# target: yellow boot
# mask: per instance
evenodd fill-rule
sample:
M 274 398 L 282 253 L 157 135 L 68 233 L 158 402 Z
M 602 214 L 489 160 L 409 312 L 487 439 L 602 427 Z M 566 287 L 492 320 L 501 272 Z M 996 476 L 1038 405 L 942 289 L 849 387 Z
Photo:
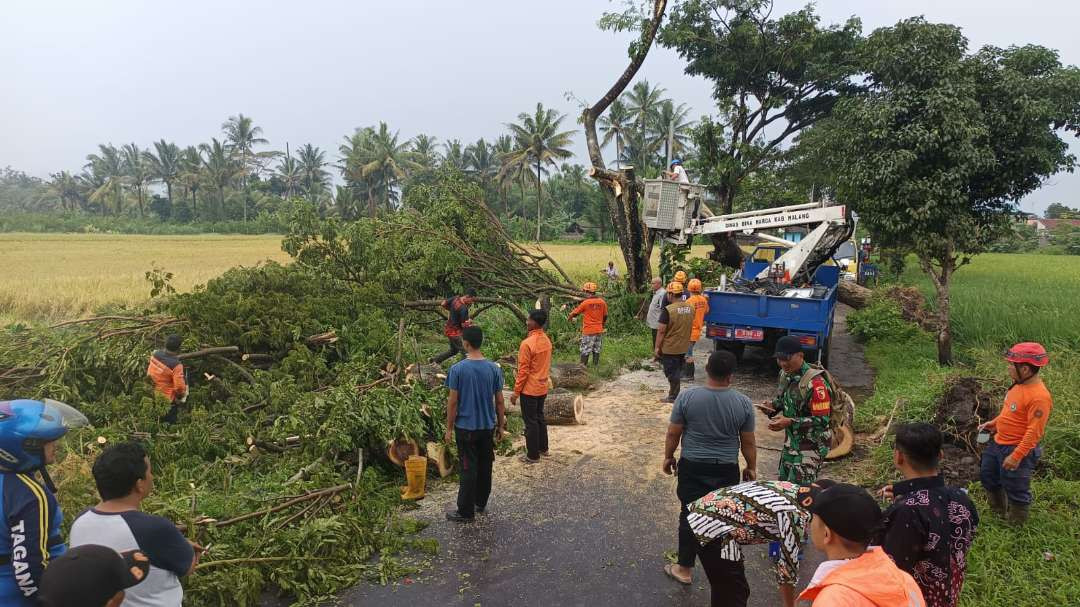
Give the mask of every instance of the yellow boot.
M 408 484 L 401 496 L 401 499 L 408 500 L 422 499 L 425 495 L 426 474 L 427 466 L 427 458 L 420 456 L 409 456 L 405 463 L 405 469 Z

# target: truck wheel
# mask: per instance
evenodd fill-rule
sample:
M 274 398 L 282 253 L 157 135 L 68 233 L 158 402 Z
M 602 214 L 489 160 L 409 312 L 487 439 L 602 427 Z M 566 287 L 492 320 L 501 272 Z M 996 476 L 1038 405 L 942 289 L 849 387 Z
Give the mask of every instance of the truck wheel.
M 717 349 L 721 349 L 729 351 L 735 356 L 737 361 L 741 362 L 742 361 L 745 349 L 745 344 L 741 343 L 733 343 L 719 340 L 714 342 L 716 345 Z

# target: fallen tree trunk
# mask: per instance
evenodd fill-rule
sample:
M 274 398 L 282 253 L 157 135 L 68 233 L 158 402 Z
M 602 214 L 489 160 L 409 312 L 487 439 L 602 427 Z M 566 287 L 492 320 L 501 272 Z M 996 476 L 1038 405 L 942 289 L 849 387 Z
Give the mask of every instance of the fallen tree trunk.
M 873 291 L 859 285 L 854 282 L 841 280 L 837 286 L 837 294 L 839 301 L 855 309 L 860 309 L 869 305 Z
M 583 415 L 584 407 L 584 398 L 579 394 L 563 390 L 557 389 L 547 395 L 544 405 L 544 414 L 545 422 L 550 425 L 581 425 L 585 423 Z M 504 396 L 507 413 L 521 414 L 520 404 L 516 406 L 509 403 L 513 392 L 505 391 Z
M 550 376 L 552 382 L 555 388 L 570 389 L 586 389 L 591 387 L 593 383 L 593 379 L 589 376 L 587 367 L 579 363 L 560 363 L 551 365 Z
M 186 360 L 214 355 L 224 356 L 225 355 L 233 355 L 239 353 L 239 346 L 225 346 L 223 347 L 217 347 L 207 348 L 191 352 L 183 353 L 180 354 L 176 357 L 181 360 Z
M 434 389 L 442 385 L 446 378 L 446 373 L 440 365 L 429 363 L 424 364 L 418 363 L 409 364 L 405 369 L 405 379 L 407 383 L 420 383 L 424 385 L 429 389 Z

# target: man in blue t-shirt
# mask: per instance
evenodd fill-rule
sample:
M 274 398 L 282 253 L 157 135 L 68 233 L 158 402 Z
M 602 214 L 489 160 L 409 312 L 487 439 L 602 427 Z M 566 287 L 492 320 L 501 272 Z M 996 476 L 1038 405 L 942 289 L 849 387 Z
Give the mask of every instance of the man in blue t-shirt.
M 461 334 L 467 358 L 451 366 L 445 385 L 449 388 L 446 428 L 444 440 L 448 443 L 454 438 L 457 446 L 460 464 L 459 487 L 456 510 L 447 513 L 447 519 L 456 522 L 473 521 L 476 512 L 484 514 L 491 489 L 494 443 L 502 439 L 505 428 L 505 412 L 502 392 L 503 375 L 500 367 L 484 357 L 480 349 L 483 342 L 483 331 L 478 327 L 466 327 Z

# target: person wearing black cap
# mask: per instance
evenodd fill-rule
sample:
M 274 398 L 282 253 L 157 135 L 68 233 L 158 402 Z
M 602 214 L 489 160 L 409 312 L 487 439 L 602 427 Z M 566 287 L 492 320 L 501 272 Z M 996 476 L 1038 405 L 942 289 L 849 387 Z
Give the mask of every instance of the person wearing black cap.
M 111 548 L 99 545 L 85 545 L 71 549 L 52 563 L 44 572 L 39 601 L 40 607 L 119 607 L 125 599 L 125 590 L 142 582 L 148 575 L 150 564 L 149 558 L 140 551 L 117 552 Z
M 809 585 L 799 596 L 799 600 L 810 601 L 814 607 L 926 607 L 920 588 L 909 574 L 899 569 L 881 547 L 868 548 L 871 541 L 882 525 L 882 512 L 874 498 L 864 489 L 850 484 L 837 484 L 820 491 L 807 507 L 813 516 L 810 526 L 811 539 L 815 547 L 825 553 L 828 560 L 819 565 Z
M 777 342 L 774 355 L 780 367 L 779 382 L 779 395 L 769 404 L 757 405 L 770 419 L 769 430 L 785 432 L 785 443 L 779 461 L 778 479 L 807 485 L 816 479 L 822 463 L 830 448 L 831 436 L 831 416 L 835 393 L 828 379 L 828 373 L 819 367 L 812 367 L 805 362 L 802 345 L 797 337 L 788 335 L 780 338 Z
M 803 486 L 784 481 L 752 481 L 716 490 L 689 504 L 688 522 L 700 546 L 699 557 L 710 583 L 712 607 L 746 607 L 749 596 L 749 586 L 746 579 L 741 546 L 768 543 L 777 543 L 776 573 L 782 606 L 794 607 L 802 540 L 811 516 L 809 508 L 820 492 L 836 484 L 832 480 L 820 479 L 811 485 Z

